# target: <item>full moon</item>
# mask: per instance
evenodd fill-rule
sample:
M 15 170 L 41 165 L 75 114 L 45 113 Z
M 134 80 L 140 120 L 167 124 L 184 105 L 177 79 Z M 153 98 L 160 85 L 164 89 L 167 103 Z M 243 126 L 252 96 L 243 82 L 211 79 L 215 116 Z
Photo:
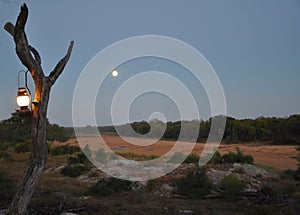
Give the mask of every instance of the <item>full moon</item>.
M 114 76 L 114 77 L 118 76 L 118 71 L 114 70 L 113 72 L 112 70 L 112 76 Z

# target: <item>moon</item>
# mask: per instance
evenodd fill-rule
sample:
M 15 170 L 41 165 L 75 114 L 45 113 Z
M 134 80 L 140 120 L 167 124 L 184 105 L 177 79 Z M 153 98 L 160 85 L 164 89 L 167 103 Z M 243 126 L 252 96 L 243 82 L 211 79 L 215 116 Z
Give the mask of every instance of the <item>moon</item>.
M 119 71 L 115 70 L 113 71 L 112 72 L 112 76 L 117 77 L 118 76 L 118 72 Z

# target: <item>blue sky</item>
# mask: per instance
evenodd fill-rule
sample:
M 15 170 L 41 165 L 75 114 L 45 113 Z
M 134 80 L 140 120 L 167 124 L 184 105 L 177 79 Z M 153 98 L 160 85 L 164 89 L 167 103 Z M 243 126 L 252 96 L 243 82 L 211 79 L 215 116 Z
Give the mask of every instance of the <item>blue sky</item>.
M 53 88 L 49 105 L 48 116 L 51 122 L 63 125 L 72 125 L 72 98 L 77 79 L 85 66 L 93 56 L 110 44 L 129 37 L 143 35 L 161 35 L 173 37 L 183 41 L 193 46 L 206 57 L 217 73 L 223 86 L 226 98 L 228 115 L 238 118 L 255 118 L 261 116 L 286 116 L 300 112 L 300 26 L 300 0 L 250 0 L 246 1 L 234 0 L 210 0 L 204 1 L 196 0 L 184 1 L 180 0 L 164 1 L 159 0 L 145 1 L 138 0 L 118 1 L 113 0 L 101 1 L 65 0 L 60 1 L 26 1 L 29 8 L 29 18 L 26 28 L 29 41 L 41 53 L 43 69 L 47 75 L 52 70 L 59 59 L 65 54 L 69 41 L 74 40 L 75 46 L 70 60 L 64 72 Z M 8 118 L 16 107 L 15 98 L 17 87 L 17 71 L 24 68 L 15 54 L 13 39 L 3 28 L 4 24 L 8 21 L 15 23 L 22 1 L 15 1 L 8 3 L 0 1 L 0 94 L 0 120 Z M 152 111 L 170 111 L 168 119 L 175 120 L 178 116 L 176 108 L 168 98 L 156 95 L 148 95 L 135 101 L 136 108 L 130 113 L 132 120 L 142 119 Z M 130 78 L 130 72 L 137 73 L 145 69 L 162 68 L 175 75 L 182 70 L 181 66 L 155 59 L 142 59 L 139 61 L 126 63 L 120 66 L 120 71 L 126 71 L 126 77 Z M 117 82 L 109 77 L 101 92 L 106 92 L 97 102 L 97 119 L 100 124 L 109 124 L 109 102 L 117 85 L 122 80 L 120 76 Z M 188 73 L 184 72 L 177 77 L 188 85 L 190 90 L 197 98 L 197 104 L 203 112 L 203 118 L 209 117 L 207 99 L 203 90 Z M 155 101 L 156 107 L 151 109 L 150 101 Z

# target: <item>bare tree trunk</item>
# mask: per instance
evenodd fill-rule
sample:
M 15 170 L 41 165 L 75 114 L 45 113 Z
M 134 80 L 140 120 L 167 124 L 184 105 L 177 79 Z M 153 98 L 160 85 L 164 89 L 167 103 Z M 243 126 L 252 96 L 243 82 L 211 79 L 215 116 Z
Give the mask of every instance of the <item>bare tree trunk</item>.
M 12 215 L 20 214 L 25 214 L 27 207 L 44 170 L 48 155 L 48 149 L 46 139 L 46 124 L 47 110 L 51 88 L 62 72 L 70 57 L 73 46 L 73 40 L 70 44 L 67 53 L 58 63 L 50 74 L 49 76 L 45 76 L 41 66 L 41 59 L 37 50 L 28 44 L 26 34 L 24 30 L 28 15 L 28 9 L 25 3 L 21 8 L 21 10 L 16 22 L 16 26 L 8 22 L 4 28 L 13 36 L 16 47 L 16 52 L 23 65 L 27 67 L 33 78 L 35 86 L 35 94 L 32 111 L 32 125 L 31 129 L 32 139 L 32 152 L 30 164 L 25 174 L 22 182 L 8 210 L 7 214 Z

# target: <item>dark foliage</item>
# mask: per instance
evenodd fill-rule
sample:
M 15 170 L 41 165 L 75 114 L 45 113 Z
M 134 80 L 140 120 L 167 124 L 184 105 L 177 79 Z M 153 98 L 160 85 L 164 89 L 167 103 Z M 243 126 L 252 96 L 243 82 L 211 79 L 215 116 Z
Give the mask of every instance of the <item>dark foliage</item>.
M 223 191 L 223 195 L 228 198 L 233 199 L 240 196 L 245 188 L 246 188 L 246 183 L 233 174 L 230 174 L 226 176 L 220 181 L 220 187 Z
M 6 207 L 11 201 L 15 193 L 16 189 L 16 188 L 13 182 L 2 172 L 0 172 L 0 204 L 0 208 Z
M 256 141 L 267 141 L 272 142 L 275 144 L 293 144 L 300 145 L 300 115 L 292 115 L 287 118 L 283 118 L 271 117 L 273 118 L 260 117 L 256 119 L 235 119 L 230 117 L 226 117 L 227 120 L 223 138 L 223 141 L 227 143 L 234 143 Z M 153 132 L 149 129 L 151 124 L 151 128 L 164 128 L 166 125 L 166 129 L 163 134 L 162 139 L 177 140 L 179 136 L 183 123 L 185 123 L 185 128 L 188 128 L 188 130 L 193 131 L 200 125 L 197 141 L 200 142 L 206 142 L 210 130 L 212 118 L 206 121 L 200 120 L 195 120 L 187 122 L 185 121 L 167 122 L 166 124 L 158 120 L 154 120 L 149 123 L 145 121 L 130 123 L 131 126 L 137 133 L 151 135 L 148 137 L 160 137 L 155 135 L 161 132 Z M 116 132 L 113 126 L 107 126 L 105 127 L 101 127 L 97 128 L 106 132 L 116 133 Z M 122 135 L 135 136 L 131 132 L 126 130 L 126 126 L 119 126 L 118 129 L 122 131 Z M 194 136 L 190 136 L 186 131 L 185 136 L 181 136 L 181 140 L 192 140 Z M 223 116 L 215 116 L 218 117 L 225 117 Z
M 176 181 L 177 189 L 178 194 L 189 197 L 194 198 L 200 198 L 208 194 L 209 194 L 213 187 L 213 186 L 212 182 L 208 179 L 207 174 L 207 172 L 205 168 L 201 167 L 197 171 L 193 172 L 193 171 L 188 173 L 186 177 L 181 178 Z
M 209 161 L 209 163 L 217 164 L 218 163 L 222 163 L 222 154 L 221 156 L 220 152 L 216 151 L 212 157 Z
M 20 117 L 18 113 L 12 113 L 12 116 L 8 119 L 4 120 L 0 122 L 0 142 L 3 143 L 3 142 L 16 143 L 24 142 L 27 140 L 31 139 L 30 129 L 31 127 L 31 118 L 29 117 Z M 47 120 L 47 140 L 51 141 L 55 140 L 63 142 L 68 140 L 70 137 L 70 133 L 67 132 L 64 128 L 59 126 L 55 124 L 50 124 Z
M 198 163 L 199 162 L 199 158 L 200 158 L 197 154 L 193 153 L 191 154 L 185 159 L 184 163 Z
M 126 180 L 122 180 L 117 178 L 111 177 L 113 178 L 104 178 L 99 180 L 96 184 L 89 188 L 88 193 L 89 195 L 102 196 L 106 196 L 126 191 L 131 191 L 132 189 L 132 182 Z
M 82 164 L 91 165 L 90 161 L 88 159 L 85 155 L 86 154 L 80 153 L 75 156 L 68 157 L 68 165 L 78 164 Z
M 50 154 L 53 155 L 60 155 L 69 154 L 73 154 L 77 152 L 80 152 L 81 151 L 80 147 L 75 146 L 63 145 L 62 146 L 58 146 L 56 147 L 50 148 Z
M 77 177 L 90 170 L 91 168 L 91 166 L 87 165 L 79 164 L 75 164 L 77 165 L 68 165 L 63 168 L 61 172 L 64 176 L 72 177 L 73 178 Z
M 238 147 L 236 148 L 237 152 L 238 153 L 230 152 L 222 156 L 222 162 L 227 163 L 244 163 L 253 164 L 254 160 L 252 156 L 250 155 L 244 155 Z
M 14 152 L 19 153 L 23 153 L 31 151 L 31 143 L 28 141 L 26 141 L 22 143 L 17 143 L 19 144 L 15 145 L 14 150 Z

